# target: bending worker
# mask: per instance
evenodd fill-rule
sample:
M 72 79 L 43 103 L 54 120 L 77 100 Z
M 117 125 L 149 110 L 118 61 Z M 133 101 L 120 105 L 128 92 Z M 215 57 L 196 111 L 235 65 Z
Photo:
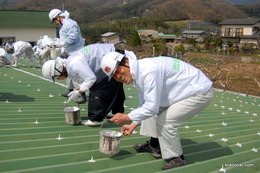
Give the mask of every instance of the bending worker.
M 108 76 L 128 85 L 132 85 L 139 90 L 140 107 L 133 110 L 128 114 L 117 113 L 110 120 L 117 124 L 123 124 L 128 121 L 132 121 L 131 124 L 127 124 L 123 125 L 121 130 L 124 135 L 130 135 L 137 126 L 141 123 L 140 134 L 151 137 L 151 140 L 143 144 L 139 144 L 133 145 L 137 152 L 149 152 L 155 157 L 161 157 L 168 162 L 161 169 L 169 169 L 185 165 L 185 161 L 179 136 L 177 126 L 182 125 L 193 117 L 209 105 L 214 95 L 211 81 L 205 76 L 203 72 L 187 63 L 175 58 L 161 56 L 153 58 L 146 58 L 137 60 L 134 53 L 122 54 L 116 52 L 112 52 L 105 55 L 101 63 L 101 68 Z
M 11 66 L 16 67 L 18 66 L 18 62 L 21 56 L 24 55 L 29 58 L 32 64 L 33 68 L 35 67 L 34 50 L 33 52 L 32 46 L 29 42 L 23 41 L 17 41 L 12 44 L 13 51 L 14 53 L 12 54 L 13 58 L 13 65 Z
M 74 52 L 84 47 L 85 43 L 85 39 L 82 37 L 80 29 L 76 21 L 75 21 L 70 18 L 69 17 L 69 13 L 65 10 L 63 13 L 61 10 L 57 9 L 53 9 L 49 12 L 49 16 L 50 20 L 60 27 L 59 34 L 60 41 L 54 41 L 51 46 L 60 48 L 64 46 L 64 51 L 69 55 L 70 55 Z M 68 95 L 72 90 L 73 92 L 74 85 L 71 79 L 67 78 L 66 84 L 68 89 L 68 91 L 60 94 L 61 96 L 68 97 Z M 82 96 L 79 100 L 75 101 L 78 103 L 82 103 L 86 102 L 86 99 L 85 94 L 83 91 Z
M 0 62 L 2 63 L 3 67 L 7 67 L 6 66 L 11 64 L 11 60 L 8 54 L 5 49 L 0 47 Z
M 44 77 L 53 79 L 56 78 L 60 80 L 70 77 L 76 85 L 78 83 L 77 89 L 69 93 L 69 98 L 67 103 L 73 100 L 77 100 L 83 92 L 89 91 L 88 114 L 88 121 L 82 121 L 82 124 L 92 126 L 98 126 L 102 124 L 102 121 L 111 110 L 113 114 L 119 113 L 124 113 L 124 103 L 125 97 L 123 88 L 123 84 L 114 80 L 108 81 L 108 78 L 101 69 L 100 64 L 104 54 L 110 52 L 115 51 L 115 47 L 111 44 L 92 44 L 94 45 L 89 45 L 76 52 L 75 52 L 66 59 L 57 58 L 56 60 L 50 60 L 45 63 L 42 68 L 42 72 Z

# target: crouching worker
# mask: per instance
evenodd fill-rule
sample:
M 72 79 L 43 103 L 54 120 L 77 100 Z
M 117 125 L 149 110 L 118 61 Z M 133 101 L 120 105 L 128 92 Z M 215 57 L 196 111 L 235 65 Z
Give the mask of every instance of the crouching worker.
M 35 67 L 34 50 L 33 52 L 32 46 L 29 42 L 23 41 L 17 41 L 12 44 L 12 46 L 14 53 L 12 54 L 13 58 L 13 65 L 11 66 L 16 67 L 18 66 L 18 62 L 21 56 L 24 55 L 29 58 L 32 64 L 33 68 Z
M 143 144 L 139 144 L 133 145 L 137 152 L 149 152 L 156 158 L 161 157 L 168 162 L 161 169 L 169 169 L 185 165 L 185 161 L 179 136 L 177 126 L 182 125 L 193 117 L 209 105 L 214 95 L 214 91 L 212 87 L 212 82 L 198 69 L 178 59 L 167 57 L 146 58 L 137 60 L 134 53 L 126 54 L 121 54 L 116 52 L 112 52 L 105 55 L 101 63 L 101 67 L 108 77 L 112 77 L 118 81 L 128 85 L 131 84 L 139 90 L 139 99 L 141 104 L 138 108 L 133 110 L 128 114 L 117 113 L 110 120 L 117 124 L 123 124 L 128 121 L 132 121 L 131 124 L 127 124 L 123 125 L 121 130 L 124 135 L 130 135 L 137 126 L 141 123 L 140 134 L 151 137 L 151 140 Z
M 72 54 L 66 59 L 57 58 L 56 60 L 50 60 L 44 63 L 42 70 L 43 76 L 54 80 L 55 78 L 59 80 L 66 79 L 68 76 L 76 85 L 77 90 L 70 92 L 68 96 L 69 97 L 67 103 L 71 101 L 76 101 L 81 98 L 81 94 L 89 90 L 88 115 L 88 121 L 82 121 L 81 124 L 92 126 L 100 126 L 103 120 L 110 111 L 114 114 L 124 112 L 124 103 L 125 97 L 123 88 L 123 84 L 114 80 L 108 81 L 108 78 L 105 73 L 101 69 L 100 64 L 104 54 L 110 52 L 115 51 L 115 47 L 111 44 L 94 44 L 85 47 L 77 51 Z
M 11 64 L 11 60 L 8 54 L 5 49 L 1 48 L 0 49 L 0 62 L 2 63 L 3 67 L 8 67 L 6 66 Z

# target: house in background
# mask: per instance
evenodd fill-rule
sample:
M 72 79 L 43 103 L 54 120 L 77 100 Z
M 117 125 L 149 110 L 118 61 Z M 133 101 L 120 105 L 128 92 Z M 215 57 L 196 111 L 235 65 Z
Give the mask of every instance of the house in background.
M 173 43 L 175 41 L 176 37 L 176 35 L 172 34 L 159 34 L 158 38 L 160 38 L 165 39 L 167 43 Z
M 104 43 L 111 43 L 115 45 L 116 46 L 125 46 L 126 44 L 126 38 L 121 35 L 121 34 L 114 32 L 108 32 L 101 35 L 101 42 Z
M 220 27 L 221 25 L 221 39 L 224 41 L 222 42 L 226 42 L 230 41 L 241 46 L 248 44 L 254 44 L 259 46 L 260 44 L 260 19 L 227 19 L 219 23 Z
M 53 38 L 58 37 L 57 33 L 57 26 L 53 23 L 50 20 L 48 16 L 49 11 L 44 11 L 24 10 L 0 10 L 0 44 L 9 42 L 9 44 L 19 40 L 26 41 L 30 42 L 32 44 L 36 43 L 40 36 L 47 35 Z
M 185 30 L 181 33 L 183 34 L 174 40 L 176 41 L 174 42 L 179 43 L 185 44 L 183 43 L 188 43 L 188 39 L 191 38 L 195 39 L 196 42 L 203 42 L 204 39 L 202 38 L 207 35 L 211 35 L 211 34 L 203 30 Z
M 195 40 L 196 41 L 200 42 L 203 41 L 203 37 L 207 35 L 209 35 L 209 33 L 203 30 L 186 30 L 182 32 L 182 38 L 187 38 L 185 39 L 194 38 Z
M 145 29 L 141 29 L 137 30 L 137 31 L 140 37 L 142 36 L 154 38 L 158 38 L 159 36 L 159 32 L 155 30 Z
M 140 38 L 145 37 L 149 40 L 150 39 L 156 39 L 158 38 L 165 39 L 167 43 L 173 43 L 176 38 L 176 35 L 172 34 L 167 34 L 159 33 L 159 32 L 155 30 L 145 29 L 139 29 L 138 31 L 137 29 L 138 35 L 139 33 Z

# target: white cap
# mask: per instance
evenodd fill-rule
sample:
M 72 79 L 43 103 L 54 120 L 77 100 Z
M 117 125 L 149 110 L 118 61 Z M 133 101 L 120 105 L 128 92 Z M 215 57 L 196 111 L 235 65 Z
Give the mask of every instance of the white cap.
M 105 55 L 101 61 L 101 67 L 103 71 L 109 78 L 110 80 L 113 74 L 116 70 L 119 64 L 122 60 L 124 56 L 123 54 L 116 52 L 110 52 Z
M 49 13 L 49 17 L 52 22 L 53 20 L 54 19 L 61 13 L 61 10 L 57 9 L 52 9 Z
M 64 60 L 61 58 L 59 57 L 55 60 L 50 60 L 45 62 L 42 67 L 42 73 L 45 78 L 52 79 L 54 81 L 55 81 L 55 77 L 56 77 L 60 76 L 62 71 L 64 67 Z

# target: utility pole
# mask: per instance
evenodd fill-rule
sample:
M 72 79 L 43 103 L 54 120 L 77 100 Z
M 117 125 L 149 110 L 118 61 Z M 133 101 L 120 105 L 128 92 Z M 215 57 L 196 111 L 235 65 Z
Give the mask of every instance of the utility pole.
M 64 8 L 64 0 L 61 0 L 62 11 L 66 10 Z

